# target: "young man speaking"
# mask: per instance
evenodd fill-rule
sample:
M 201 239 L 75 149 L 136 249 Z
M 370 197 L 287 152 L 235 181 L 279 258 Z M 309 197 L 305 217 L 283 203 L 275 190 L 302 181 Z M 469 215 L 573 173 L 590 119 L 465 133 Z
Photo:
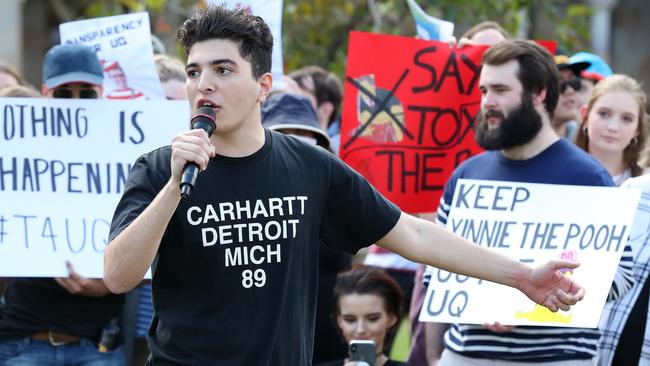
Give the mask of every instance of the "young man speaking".
M 367 181 L 328 152 L 298 140 L 262 128 L 260 108 L 272 88 L 271 67 L 272 35 L 262 19 L 239 11 L 228 11 L 221 7 L 211 7 L 185 22 L 177 34 L 188 55 L 186 88 L 193 112 L 206 105 L 215 111 L 217 128 L 211 138 L 200 128 L 175 135 L 171 144 L 140 157 L 134 166 L 113 219 L 110 242 L 105 254 L 105 283 L 114 292 L 126 292 L 138 284 L 151 264 L 155 315 L 149 331 L 150 365 L 309 365 L 312 357 L 319 238 L 332 247 L 352 252 L 373 243 L 418 262 L 516 287 L 529 297 L 554 311 L 567 308 L 581 299 L 585 291 L 561 274 L 557 268 L 578 266 L 573 262 L 555 261 L 535 270 L 475 245 L 431 223 L 406 215 L 372 188 Z M 202 169 L 190 198 L 181 200 L 179 185 L 183 168 L 190 161 Z

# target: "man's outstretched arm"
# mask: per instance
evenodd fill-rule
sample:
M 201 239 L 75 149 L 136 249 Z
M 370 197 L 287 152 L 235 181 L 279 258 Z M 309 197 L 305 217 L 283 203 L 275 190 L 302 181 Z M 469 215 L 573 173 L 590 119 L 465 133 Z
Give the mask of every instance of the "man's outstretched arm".
M 540 267 L 533 269 L 524 264 L 472 243 L 449 231 L 433 223 L 402 213 L 398 222 L 392 230 L 381 239 L 377 244 L 408 259 L 433 266 L 445 270 L 506 285 L 518 289 L 535 302 L 545 306 L 552 311 L 567 310 L 584 296 L 584 289 L 560 273 L 559 268 L 575 268 L 579 264 L 569 261 L 553 260 Z

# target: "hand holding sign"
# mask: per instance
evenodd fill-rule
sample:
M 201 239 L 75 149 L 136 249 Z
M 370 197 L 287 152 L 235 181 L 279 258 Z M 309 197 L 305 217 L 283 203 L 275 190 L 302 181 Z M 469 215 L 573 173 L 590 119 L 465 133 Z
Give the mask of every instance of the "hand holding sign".
M 102 297 L 108 295 L 110 292 L 104 283 L 102 279 L 94 279 L 86 278 L 78 274 L 70 262 L 66 260 L 66 266 L 70 276 L 66 278 L 62 277 L 54 279 L 56 282 L 70 293 L 76 295 L 92 297 Z
M 548 262 L 544 265 L 528 272 L 528 276 L 523 279 L 523 283 L 519 288 L 530 299 L 539 304 L 543 305 L 553 312 L 559 310 L 568 311 L 572 305 L 583 299 L 585 292 L 583 288 L 572 280 L 561 273 L 560 269 L 569 268 L 573 269 L 578 267 L 580 263 L 564 260 L 553 260 Z
M 493 323 L 485 323 L 484 322 L 483 327 L 493 332 L 498 333 L 503 333 L 510 332 L 516 327 L 512 326 L 504 325 L 499 322 L 495 322 Z

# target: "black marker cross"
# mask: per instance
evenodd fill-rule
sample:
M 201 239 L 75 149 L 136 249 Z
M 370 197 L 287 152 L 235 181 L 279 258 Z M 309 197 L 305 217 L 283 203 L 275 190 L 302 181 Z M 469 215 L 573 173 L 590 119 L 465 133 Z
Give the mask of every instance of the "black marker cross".
M 413 139 L 412 135 L 393 113 L 386 107 L 386 103 L 393 97 L 395 92 L 408 74 L 410 69 L 406 69 L 397 82 L 385 97 L 383 100 L 380 100 L 363 86 L 356 80 L 349 76 L 345 79 L 352 84 L 361 92 L 374 101 L 377 106 L 370 117 L 353 135 L 346 143 L 343 147 L 348 148 L 372 122 L 377 115 L 381 112 L 386 112 L 402 131 L 407 136 L 411 139 Z

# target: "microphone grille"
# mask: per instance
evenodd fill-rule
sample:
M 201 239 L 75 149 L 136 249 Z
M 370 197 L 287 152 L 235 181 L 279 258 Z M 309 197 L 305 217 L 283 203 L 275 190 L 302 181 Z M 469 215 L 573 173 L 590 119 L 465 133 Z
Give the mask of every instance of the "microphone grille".
M 196 114 L 192 117 L 192 121 L 193 121 L 198 117 L 203 116 L 208 118 L 214 122 L 216 119 L 216 115 L 213 109 L 209 107 L 204 106 L 197 109 Z
M 193 129 L 199 128 L 205 130 L 210 137 L 216 128 L 216 117 L 215 113 L 211 108 L 207 107 L 199 107 L 194 116 L 192 116 L 191 123 Z

